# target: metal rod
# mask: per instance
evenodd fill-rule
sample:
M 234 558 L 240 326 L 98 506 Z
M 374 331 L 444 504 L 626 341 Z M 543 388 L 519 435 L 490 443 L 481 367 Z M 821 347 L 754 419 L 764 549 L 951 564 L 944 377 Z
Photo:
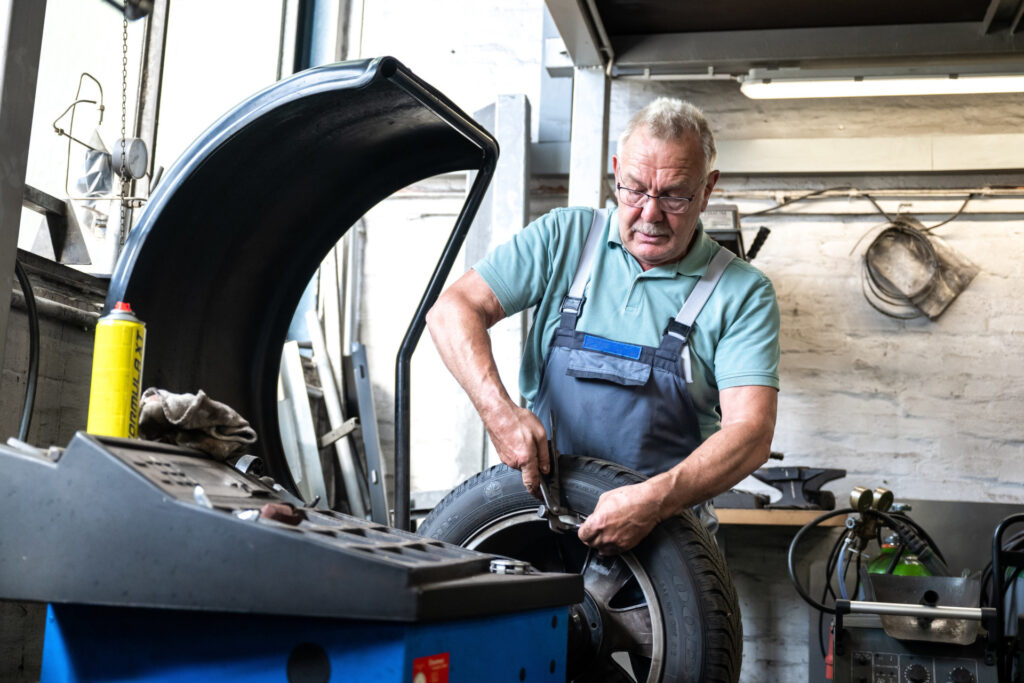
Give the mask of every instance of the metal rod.
M 928 606 L 900 603 L 849 601 L 850 613 L 902 616 L 935 619 L 962 619 L 980 621 L 984 615 L 981 608 L 941 606 L 932 607 Z
M 313 349 L 313 357 L 317 367 L 331 429 L 337 429 L 343 425 L 345 418 L 332 364 L 328 356 L 326 343 L 320 321 L 314 309 L 306 312 L 306 323 Z M 347 436 L 334 442 L 334 447 L 337 455 L 351 514 L 364 519 L 366 513 L 350 441 Z
M 486 167 L 480 170 L 471 188 L 465 204 L 428 286 L 400 348 L 396 368 L 396 400 L 395 441 L 396 445 L 395 480 L 395 527 L 409 530 L 411 485 L 410 476 L 410 359 L 425 326 L 426 313 L 436 301 L 450 272 L 476 212 L 493 174 L 496 160 L 496 155 Z
M 1017 513 L 1007 517 L 998 524 L 993 534 L 992 547 L 992 565 L 993 603 L 996 607 L 998 616 L 991 625 L 992 639 L 1001 651 L 1006 645 L 1005 640 L 1005 600 L 1004 595 L 1006 579 L 1004 575 L 1005 566 L 1003 560 L 1007 552 L 1003 550 L 1003 537 L 1007 529 L 1011 526 L 1018 523 L 1024 523 L 1024 513 Z M 999 680 L 1003 680 L 1003 676 L 1006 672 L 1007 664 L 1003 652 L 999 652 L 997 658 L 997 669 Z
M 398 72 L 392 76 L 394 82 L 480 149 L 481 156 L 479 170 L 437 266 L 400 347 L 396 360 L 395 421 L 395 527 L 402 529 L 410 529 L 410 360 L 425 326 L 426 313 L 436 301 L 452 268 L 496 168 L 498 153 L 498 143 L 481 127 L 442 95 L 429 91 L 424 83 L 411 74 Z

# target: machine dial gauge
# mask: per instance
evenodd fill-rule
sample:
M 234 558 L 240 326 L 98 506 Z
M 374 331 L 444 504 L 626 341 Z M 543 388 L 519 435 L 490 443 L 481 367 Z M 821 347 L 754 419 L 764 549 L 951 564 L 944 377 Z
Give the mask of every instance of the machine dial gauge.
M 114 145 L 112 153 L 112 167 L 115 173 L 123 174 L 128 178 L 137 180 L 145 175 L 148 164 L 148 151 L 143 140 L 136 138 L 125 138 L 122 150 L 122 140 L 118 139 Z
M 976 683 L 976 679 L 973 673 L 964 667 L 957 667 L 951 670 L 947 678 L 948 683 Z
M 905 671 L 905 679 L 910 683 L 927 683 L 932 679 L 927 668 L 920 664 L 915 663 L 908 666 Z

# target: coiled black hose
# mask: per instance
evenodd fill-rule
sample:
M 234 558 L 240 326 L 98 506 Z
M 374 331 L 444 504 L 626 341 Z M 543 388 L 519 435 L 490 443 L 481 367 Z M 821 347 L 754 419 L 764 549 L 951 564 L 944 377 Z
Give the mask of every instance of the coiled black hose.
M 32 416 L 34 409 L 35 398 L 38 381 L 39 347 L 39 321 L 35 298 L 30 281 L 20 261 L 15 259 L 15 272 L 24 296 L 28 318 L 30 341 L 29 363 L 27 375 L 24 404 L 18 436 L 19 441 L 27 441 Z
M 857 514 L 868 514 L 876 516 L 897 532 L 907 549 L 917 555 L 933 575 L 948 576 L 949 572 L 937 548 L 931 539 L 926 540 L 916 531 L 921 528 L 906 516 L 889 514 L 872 509 L 861 511 L 850 508 L 842 508 L 822 515 L 802 527 L 795 535 L 789 546 L 787 557 L 787 566 L 790 579 L 796 591 L 807 604 L 823 613 L 835 614 L 835 609 L 815 600 L 798 581 L 795 571 L 795 550 L 801 540 L 806 533 L 828 519 L 842 515 Z M 840 536 L 840 543 L 846 535 Z

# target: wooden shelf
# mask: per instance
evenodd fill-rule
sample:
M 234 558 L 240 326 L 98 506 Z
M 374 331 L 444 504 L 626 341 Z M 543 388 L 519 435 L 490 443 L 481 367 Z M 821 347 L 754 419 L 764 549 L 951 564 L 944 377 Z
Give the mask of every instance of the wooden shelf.
M 715 508 L 720 524 L 731 525 L 767 525 L 790 526 L 803 526 L 829 511 L 821 510 L 772 509 L 741 509 Z M 819 526 L 828 527 L 840 527 L 845 525 L 845 516 L 840 515 L 823 521 Z

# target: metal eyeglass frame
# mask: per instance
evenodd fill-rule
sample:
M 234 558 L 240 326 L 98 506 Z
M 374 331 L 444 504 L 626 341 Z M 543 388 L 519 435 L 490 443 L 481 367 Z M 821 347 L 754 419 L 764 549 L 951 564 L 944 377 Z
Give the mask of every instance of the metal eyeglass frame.
M 655 200 L 659 209 L 666 213 L 679 214 L 683 214 L 687 212 L 696 194 L 694 194 L 689 197 L 680 197 L 665 195 L 661 195 L 657 196 L 648 194 L 632 188 L 626 187 L 616 181 L 616 192 L 623 203 L 634 208 L 643 208 L 646 204 L 646 200 L 639 205 L 631 204 L 622 198 L 620 191 L 623 190 L 641 195 L 649 199 Z M 661 199 L 674 200 L 684 200 L 687 202 L 683 209 L 678 211 L 665 208 L 660 201 Z

